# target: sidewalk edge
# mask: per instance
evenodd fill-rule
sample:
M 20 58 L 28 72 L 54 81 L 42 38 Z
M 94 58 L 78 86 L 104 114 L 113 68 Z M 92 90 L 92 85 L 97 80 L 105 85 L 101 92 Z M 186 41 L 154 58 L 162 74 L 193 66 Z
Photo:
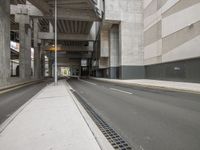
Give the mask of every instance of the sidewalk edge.
M 2 87 L 0 89 L 0 94 L 3 94 L 17 89 L 31 85 L 33 85 L 43 81 L 44 80 L 36 80 L 32 81 L 24 82 L 20 83 L 11 85 L 12 86 Z
M 114 150 L 114 148 L 112 146 L 100 130 L 89 115 L 77 99 L 70 90 L 74 90 L 69 84 L 66 80 L 65 82 L 66 84 L 64 85 L 68 86 L 66 88 L 73 100 L 82 116 L 89 128 L 93 135 L 99 146 L 102 150 Z
M 152 85 L 146 85 L 138 83 L 123 83 L 118 81 L 114 81 L 110 80 L 111 81 L 107 80 L 101 79 L 91 77 L 90 79 L 97 80 L 97 81 L 101 81 L 105 82 L 118 84 L 132 86 L 141 87 L 150 89 L 161 90 L 166 91 L 177 92 L 188 93 L 192 94 L 196 94 L 200 95 L 200 92 L 192 90 L 186 89 L 181 89 L 170 87 L 159 86 L 155 85 L 156 86 Z

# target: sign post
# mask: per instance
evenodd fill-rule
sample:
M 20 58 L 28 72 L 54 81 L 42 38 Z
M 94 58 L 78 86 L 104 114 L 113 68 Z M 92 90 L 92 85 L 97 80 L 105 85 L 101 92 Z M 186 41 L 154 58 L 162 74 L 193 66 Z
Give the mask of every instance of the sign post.
M 55 0 L 55 73 L 54 78 L 55 82 L 54 80 L 55 84 L 56 85 L 58 81 L 57 66 L 58 68 L 57 63 L 57 0 Z

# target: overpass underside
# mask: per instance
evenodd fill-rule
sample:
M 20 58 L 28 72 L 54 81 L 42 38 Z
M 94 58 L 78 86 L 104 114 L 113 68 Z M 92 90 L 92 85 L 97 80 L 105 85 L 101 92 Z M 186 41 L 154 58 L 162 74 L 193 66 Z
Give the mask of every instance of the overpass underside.
M 0 66 L 1 64 L 0 80 L 1 86 L 9 84 L 12 81 L 23 81 L 33 79 L 39 79 L 48 76 L 53 77 L 54 73 L 55 31 L 55 0 L 4 0 L 0 2 L 0 50 Z M 96 39 L 97 31 L 96 25 L 101 23 L 103 14 L 102 3 L 94 0 L 57 0 L 57 7 L 58 8 L 57 15 L 58 47 L 58 68 L 67 67 L 71 69 L 71 74 L 81 75 L 81 60 L 87 61 L 88 65 L 93 51 L 93 46 Z

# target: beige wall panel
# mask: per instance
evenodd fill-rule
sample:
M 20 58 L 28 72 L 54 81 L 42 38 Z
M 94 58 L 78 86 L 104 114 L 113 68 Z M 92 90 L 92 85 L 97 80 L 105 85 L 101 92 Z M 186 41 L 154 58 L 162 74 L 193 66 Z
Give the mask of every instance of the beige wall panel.
M 162 20 L 162 37 L 164 37 L 169 36 L 169 35 L 178 31 L 190 25 L 199 21 L 200 19 L 200 3 L 194 5 L 176 13 L 167 17 Z
M 144 0 L 143 5 L 144 10 L 152 1 L 153 0 Z
M 144 33 L 144 45 L 146 46 L 155 42 L 155 41 L 159 41 L 157 40 L 161 39 L 161 34 L 162 36 L 161 31 L 162 31 L 161 28 L 162 28 L 161 25 L 161 21 L 160 21 L 154 25 L 146 31 Z
M 153 43 L 154 44 L 149 45 L 144 48 L 144 59 L 148 59 L 154 57 L 161 56 L 162 52 L 162 40 L 160 40 Z
M 145 59 L 144 63 L 146 64 L 144 65 L 150 65 L 155 64 L 162 63 L 162 56 L 156 56 L 158 57 L 148 58 L 150 59 Z
M 145 19 L 144 20 L 144 33 L 146 31 L 154 25 L 160 21 L 161 21 L 162 17 L 162 13 L 160 9 L 159 11 L 158 11 L 152 15 L 148 17 Z
M 164 18 L 175 13 L 187 8 L 192 6 L 193 5 L 198 4 L 196 3 L 200 3 L 200 0 L 180 0 L 177 4 L 172 7 L 167 11 L 164 13 L 163 14 L 163 18 Z
M 168 0 L 158 0 L 158 6 L 157 6 L 159 10 L 163 5 L 165 5 Z
M 173 0 L 168 0 L 165 4 L 161 9 L 162 9 L 162 14 L 166 12 L 170 9 L 180 1 L 182 0 L 175 0 L 171 1 Z
M 193 58 L 200 57 L 200 49 L 199 45 L 200 41 L 200 36 L 198 36 L 193 39 L 183 44 L 178 47 L 167 53 L 162 56 L 162 61 L 165 62 L 175 61 L 187 59 Z
M 157 7 L 157 0 L 152 0 L 152 1 L 144 10 L 144 18 L 146 18 L 151 15 L 152 15 L 158 10 Z
M 200 35 L 200 21 L 194 24 L 189 27 L 187 27 L 173 34 L 171 34 L 171 35 L 164 38 L 163 39 L 163 54 L 167 53 L 171 50 L 172 50 L 188 41 L 194 38 L 199 35 Z

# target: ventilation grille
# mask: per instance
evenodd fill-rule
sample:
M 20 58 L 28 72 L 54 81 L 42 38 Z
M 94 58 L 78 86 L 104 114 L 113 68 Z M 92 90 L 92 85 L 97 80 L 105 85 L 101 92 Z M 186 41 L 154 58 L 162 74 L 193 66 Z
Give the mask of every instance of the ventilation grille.
M 76 97 L 82 105 L 93 120 L 104 135 L 111 144 L 112 145 L 114 149 L 119 150 L 132 150 L 131 146 L 124 140 L 123 139 L 117 132 L 113 129 L 98 115 L 85 101 L 78 93 L 72 90 L 71 91 Z

